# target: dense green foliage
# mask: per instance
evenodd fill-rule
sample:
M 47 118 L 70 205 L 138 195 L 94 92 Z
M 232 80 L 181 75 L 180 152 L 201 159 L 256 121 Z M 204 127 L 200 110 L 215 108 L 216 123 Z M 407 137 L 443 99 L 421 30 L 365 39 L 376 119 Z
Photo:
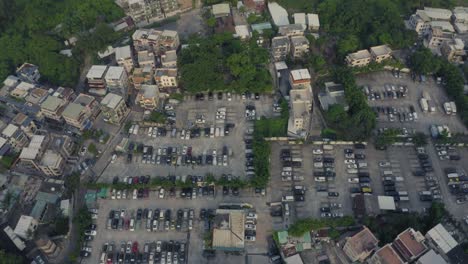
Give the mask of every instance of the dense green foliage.
M 422 47 L 416 51 L 410 56 L 409 63 L 413 70 L 414 71 L 419 74 L 427 74 L 436 73 L 439 69 L 441 65 L 442 61 L 434 57 L 429 49 Z
M 0 250 L 0 263 L 5 264 L 20 264 L 25 263 L 23 258 L 20 256 L 15 255 L 8 253 L 7 254 L 4 250 Z
M 287 136 L 287 128 L 289 116 L 289 108 L 287 100 L 282 99 L 279 104 L 281 108 L 281 113 L 280 117 L 276 118 L 267 118 L 263 117 L 259 120 L 256 120 L 254 129 L 255 133 L 264 138 L 267 137 L 280 137 Z
M 382 133 L 377 136 L 375 142 L 375 147 L 378 149 L 384 149 L 389 146 L 397 142 L 397 135 L 398 135 L 400 131 L 398 129 L 394 129 L 390 128 L 391 129 L 386 130 Z
M 367 103 L 367 99 L 360 89 L 357 87 L 354 76 L 350 70 L 346 68 L 337 68 L 334 73 L 336 81 L 344 86 L 345 94 L 345 99 L 350 109 L 346 112 L 342 105 L 332 105 L 325 114 L 325 118 L 329 126 L 337 132 L 337 137 L 341 139 L 357 141 L 363 140 L 369 137 L 376 124 L 376 118 L 374 113 Z
M 50 0 L 0 0 L 0 57 L 0 79 L 3 79 L 25 61 L 38 65 L 42 76 L 42 80 L 61 85 L 72 86 L 76 81 L 79 75 L 79 67 L 81 58 L 77 56 L 70 58 L 57 53 L 64 48 L 63 40 L 92 28 L 98 21 L 109 22 L 117 19 L 123 16 L 123 11 L 110 0 L 64 0 L 60 1 Z
M 78 237 L 77 242 L 78 242 L 76 246 L 75 251 L 70 257 L 71 258 L 76 258 L 81 250 L 83 243 L 84 245 L 85 232 L 89 227 L 92 223 L 91 213 L 89 212 L 87 207 L 83 205 L 83 207 L 79 209 L 78 213 L 75 216 L 73 220 L 73 224 L 77 226 L 77 235 Z
M 178 59 L 178 63 L 181 74 L 181 84 L 186 91 L 194 93 L 204 91 L 228 90 L 239 93 L 247 91 L 254 92 L 263 92 L 272 90 L 271 77 L 267 69 L 268 55 L 268 51 L 256 44 L 256 39 L 252 38 L 249 42 L 243 42 L 238 39 L 233 38 L 231 34 L 218 34 L 204 39 L 198 38 L 190 40 L 189 47 L 181 51 Z
M 410 227 L 424 234 L 433 227 L 442 221 L 443 217 L 447 215 L 447 214 L 442 203 L 433 203 L 427 214 L 423 214 L 413 213 L 407 214 L 391 213 L 374 217 L 368 217 L 364 220 L 364 224 L 376 235 L 379 240 L 381 245 L 392 242 L 395 237 L 400 233 Z
M 293 236 L 300 236 L 307 232 L 309 232 L 313 230 L 317 230 L 328 227 L 332 228 L 341 227 L 346 227 L 351 226 L 355 224 L 353 217 L 349 216 L 346 216 L 341 218 L 325 219 L 319 219 L 311 218 L 301 219 L 297 221 L 289 227 L 288 232 Z
M 149 115 L 148 120 L 149 121 L 157 123 L 164 124 L 166 121 L 166 116 L 162 113 L 155 111 L 154 111 Z

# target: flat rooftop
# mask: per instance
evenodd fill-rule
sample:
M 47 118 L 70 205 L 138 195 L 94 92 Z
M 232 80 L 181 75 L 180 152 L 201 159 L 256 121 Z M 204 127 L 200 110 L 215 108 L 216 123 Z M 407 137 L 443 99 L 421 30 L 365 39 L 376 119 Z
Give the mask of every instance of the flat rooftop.
M 357 60 L 369 58 L 371 57 L 371 55 L 368 50 L 359 50 L 359 51 L 352 53 L 348 54 L 348 57 L 354 60 Z
M 124 73 L 125 71 L 124 67 L 120 66 L 110 66 L 107 71 L 105 78 L 107 80 L 119 80 Z
M 86 76 L 87 78 L 92 79 L 98 79 L 103 78 L 105 73 L 107 69 L 107 65 L 93 65 L 89 70 Z
M 292 70 L 290 73 L 294 81 L 303 80 L 307 80 L 311 78 L 310 74 L 308 70 L 309 69 L 300 69 L 296 70 Z
M 122 96 L 113 93 L 109 93 L 102 99 L 101 104 L 109 108 L 114 109 L 118 106 L 119 103 L 123 100 Z
M 371 47 L 370 49 L 372 53 L 373 53 L 377 56 L 388 55 L 386 54 L 391 54 L 392 50 L 386 45 L 381 45 L 379 46 Z

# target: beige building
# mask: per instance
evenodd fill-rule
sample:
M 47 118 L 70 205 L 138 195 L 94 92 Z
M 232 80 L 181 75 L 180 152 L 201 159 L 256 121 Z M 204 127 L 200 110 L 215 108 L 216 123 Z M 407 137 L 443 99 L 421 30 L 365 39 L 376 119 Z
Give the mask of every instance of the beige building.
M 348 65 L 352 67 L 358 67 L 367 66 L 371 61 L 372 57 L 368 50 L 361 50 L 356 52 L 355 52 L 347 55 L 345 60 Z
M 417 10 L 416 13 L 411 16 L 408 22 L 409 28 L 415 31 L 420 35 L 426 35 L 431 28 L 431 22 L 437 22 L 441 21 L 450 22 L 452 15 L 452 11 L 447 9 L 433 8 L 426 7 L 422 10 Z
M 143 50 L 138 52 L 137 55 L 139 67 L 143 68 L 147 66 L 154 68 L 155 66 L 155 56 L 153 52 L 147 50 Z
M 8 144 L 17 152 L 18 152 L 29 143 L 29 139 L 27 135 L 17 126 L 12 124 L 8 124 L 2 132 L 2 136 L 6 139 L 7 139 Z
M 129 82 L 127 72 L 126 72 L 124 67 L 120 66 L 110 66 L 107 71 L 106 74 L 105 79 L 107 87 L 108 92 L 109 92 L 121 95 L 125 99 L 127 98 L 128 92 Z
M 379 241 L 370 230 L 366 226 L 362 230 L 353 236 L 346 238 L 346 241 L 343 247 L 344 252 L 352 262 L 358 262 L 356 261 L 362 262 L 373 253 L 373 251 L 377 249 L 378 243 Z
M 154 69 L 150 66 L 146 66 L 142 68 L 135 68 L 131 77 L 131 80 L 135 89 L 139 90 L 143 84 L 149 85 L 153 84 L 153 79 Z
M 107 71 L 108 67 L 107 65 L 93 65 L 88 72 L 86 77 L 87 77 L 88 86 L 89 88 L 88 92 L 94 95 L 100 96 L 104 96 L 107 92 L 107 90 L 105 80 L 105 75 Z
M 39 165 L 39 169 L 46 175 L 50 177 L 57 177 L 62 175 L 63 174 L 66 162 L 60 153 L 58 153 L 52 150 L 48 149 L 49 150 L 46 150 L 38 164 Z
M 290 51 L 290 40 L 288 37 L 284 36 L 277 36 L 279 37 L 275 37 L 272 39 L 271 48 L 273 57 L 275 61 L 281 61 L 286 59 Z
M 154 22 L 159 21 L 174 15 L 181 12 L 178 1 L 176 0 L 117 0 L 116 2 L 124 11 L 127 15 L 131 16 L 134 21 L 139 25 L 147 25 Z
M 12 123 L 20 128 L 28 137 L 32 137 L 32 135 L 34 135 L 37 130 L 37 127 L 34 121 L 29 117 L 22 113 L 19 113 L 13 118 Z
M 124 46 L 115 48 L 115 57 L 117 62 L 119 66 L 123 66 L 127 73 L 127 74 L 131 73 L 135 65 L 135 63 L 132 54 L 131 47 L 128 45 Z
M 33 238 L 34 233 L 36 230 L 38 226 L 38 221 L 33 218 L 33 217 L 25 215 L 21 215 L 19 220 L 14 230 L 14 233 L 20 237 L 25 240 L 29 240 Z
M 36 241 L 35 242 L 37 246 L 44 254 L 50 258 L 52 258 L 57 257 L 60 252 L 61 248 L 56 245 L 56 243 L 55 243 L 49 239 L 45 238 L 41 238 Z
M 35 85 L 27 82 L 22 81 L 24 82 L 19 83 L 10 93 L 10 96 L 20 99 L 25 99 L 27 95 L 28 96 L 30 91 L 33 89 L 34 89 Z
M 452 40 L 454 35 L 453 33 L 443 31 L 442 29 L 437 27 L 434 27 L 430 29 L 424 42 L 424 45 L 429 48 L 437 48 L 443 45 L 441 44 L 443 43 Z
M 308 15 L 307 13 L 307 21 L 309 30 L 313 32 L 318 32 L 320 28 L 320 25 L 319 18 L 318 14 L 309 13 Z
M 288 122 L 288 135 L 294 137 L 307 137 L 309 131 L 313 100 L 312 89 L 310 81 L 310 75 L 307 69 L 302 69 L 298 70 L 292 70 L 290 73 L 290 84 L 292 88 L 290 91 L 289 100 L 291 112 Z
M 177 66 L 177 55 L 175 50 L 171 50 L 166 52 L 162 55 L 161 56 L 161 63 L 163 67 L 168 68 L 176 68 Z
M 463 62 L 463 58 L 466 56 L 466 52 L 464 48 L 464 43 L 461 39 L 457 38 L 453 38 L 452 40 L 443 42 L 441 46 L 441 54 L 449 61 L 455 63 L 461 63 Z
M 309 51 L 309 42 L 307 38 L 303 36 L 294 36 L 292 37 L 291 38 L 291 49 L 292 57 L 296 58 L 294 59 L 303 58 Z
M 94 117 L 98 114 L 99 110 L 99 105 L 94 97 L 84 94 L 80 94 L 74 101 L 74 102 L 69 104 L 63 111 L 62 115 L 65 120 L 67 124 L 76 128 L 81 131 L 91 128 Z
M 244 221 L 245 219 L 244 212 L 241 210 L 216 209 L 216 214 L 213 220 L 213 226 L 212 245 L 213 249 L 217 250 L 226 251 L 240 251 L 244 250 L 245 245 L 244 236 L 245 228 Z
M 172 50 L 177 50 L 180 44 L 180 40 L 177 31 L 169 30 L 164 30 L 161 34 L 160 40 L 159 43 L 159 52 L 166 52 Z
M 375 46 L 370 48 L 370 52 L 372 57 L 372 60 L 376 62 L 376 63 L 380 63 L 385 60 L 391 58 L 392 54 L 392 50 L 386 45 L 382 45 L 378 46 Z
M 101 102 L 103 117 L 104 121 L 113 124 L 120 124 L 128 112 L 128 108 L 122 96 L 112 93 L 108 93 Z
M 160 31 L 152 29 L 137 29 L 132 36 L 134 46 L 137 51 L 147 50 L 153 52 L 158 55 L 170 50 L 177 50 L 180 44 L 180 40 L 177 31 L 168 30 Z
M 23 148 L 21 151 L 17 165 L 17 169 L 24 171 L 31 172 L 35 172 L 40 171 L 38 161 L 44 152 L 46 148 L 48 141 L 48 137 L 41 135 L 33 135 L 27 147 Z
M 137 103 L 142 107 L 149 110 L 153 110 L 157 108 L 159 103 L 159 90 L 157 85 L 142 85 L 137 97 Z
M 176 88 L 178 84 L 177 79 L 177 69 L 159 68 L 155 70 L 155 73 L 154 78 L 156 83 L 160 89 L 172 88 Z
M 280 26 L 278 30 L 278 34 L 284 36 L 292 37 L 293 36 L 303 36 L 306 28 L 307 27 L 303 24 L 289 24 L 291 25 Z
M 62 113 L 67 105 L 69 103 L 65 100 L 52 95 L 49 95 L 41 104 L 41 112 L 44 117 L 58 121 L 62 122 Z

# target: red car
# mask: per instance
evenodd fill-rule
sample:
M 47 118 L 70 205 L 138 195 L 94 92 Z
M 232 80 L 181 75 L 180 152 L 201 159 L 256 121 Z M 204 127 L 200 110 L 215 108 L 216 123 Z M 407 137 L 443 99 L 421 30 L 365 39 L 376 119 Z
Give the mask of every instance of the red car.
M 144 188 L 143 192 L 143 196 L 144 198 L 148 198 L 149 196 L 149 189 L 148 188 Z
M 132 181 L 133 179 L 133 184 L 138 184 L 139 180 L 139 178 L 137 177 L 133 177 Z
M 138 251 L 138 242 L 136 241 L 134 242 L 133 243 L 132 248 L 132 252 L 135 253 L 139 252 Z
M 125 219 L 124 222 L 124 229 L 127 230 L 129 229 L 129 225 L 130 221 L 129 219 Z

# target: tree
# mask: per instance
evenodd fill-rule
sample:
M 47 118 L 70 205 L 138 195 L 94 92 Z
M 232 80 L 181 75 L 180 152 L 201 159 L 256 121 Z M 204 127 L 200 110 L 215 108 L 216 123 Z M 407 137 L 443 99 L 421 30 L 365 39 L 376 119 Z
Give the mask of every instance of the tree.
M 440 67 L 440 62 L 438 58 L 434 57 L 429 49 L 422 47 L 420 49 L 413 53 L 410 57 L 410 64 L 414 71 L 420 74 L 425 74 L 434 73 L 438 71 Z
M 419 147 L 427 145 L 427 137 L 424 133 L 420 132 L 418 132 L 414 134 L 413 138 L 413 142 L 415 145 L 415 146 Z
M 2 248 L 0 251 L 0 263 L 11 264 L 22 264 L 24 260 L 23 259 L 21 256 L 16 255 L 8 253 L 6 253 Z
M 98 152 L 96 145 L 94 143 L 90 143 L 88 146 L 88 151 L 95 156 L 99 153 Z
M 396 138 L 399 133 L 399 130 L 395 129 L 390 129 L 383 131 L 383 133 L 382 133 L 376 137 L 375 143 L 375 147 L 378 149 L 384 149 L 389 146 L 396 142 Z

